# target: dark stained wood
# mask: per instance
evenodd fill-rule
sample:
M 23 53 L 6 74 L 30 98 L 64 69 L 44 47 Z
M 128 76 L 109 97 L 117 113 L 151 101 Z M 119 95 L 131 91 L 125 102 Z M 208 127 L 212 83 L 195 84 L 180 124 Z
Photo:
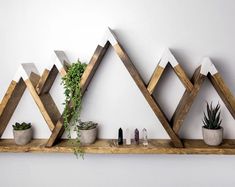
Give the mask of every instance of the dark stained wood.
M 98 45 L 85 71 L 81 79 L 81 80 L 80 84 L 82 93 L 83 95 L 88 86 L 97 69 L 103 58 L 110 44 L 111 43 L 107 42 L 104 47 Z
M 98 45 L 87 67 L 81 79 L 80 86 L 81 86 L 82 94 L 83 96 L 92 78 L 96 71 L 106 52 L 110 44 L 111 43 L 107 42 L 104 47 L 102 47 Z M 55 126 L 54 130 L 52 132 L 51 136 L 50 136 L 46 145 L 48 147 L 50 147 L 54 145 L 60 138 L 63 135 L 64 131 L 63 121 L 63 117 L 62 115 Z
M 59 71 L 58 70 L 56 66 L 54 64 L 50 71 L 46 69 L 44 71 L 36 87 L 36 88 L 38 95 L 49 93 L 50 90 L 57 76 Z
M 127 145 L 117 146 L 117 140 L 107 139 L 102 139 L 97 141 L 93 144 L 88 146 L 84 146 L 83 149 L 85 153 L 96 154 L 204 154 L 235 155 L 235 140 L 224 140 L 221 146 L 212 147 L 207 145 L 201 140 L 182 140 L 185 146 L 184 148 L 177 148 L 173 146 L 171 140 L 159 139 L 149 140 L 149 146 L 143 146 L 142 144 L 138 145 Z M 6 139 L 0 141 L 0 152 L 11 152 L 18 153 L 22 152 L 53 153 L 73 153 L 74 151 L 75 140 L 62 140 L 54 146 L 49 148 L 45 146 L 47 140 L 43 139 L 38 139 L 32 140 L 29 144 L 22 146 L 17 146 L 14 142 L 14 140 Z
M 180 65 L 179 64 L 174 67 L 173 68 L 176 74 L 182 83 L 188 91 L 192 91 L 193 89 L 193 85 L 189 79 L 188 78 L 186 74 Z
M 157 66 L 151 77 L 147 88 L 150 94 L 152 94 L 157 85 L 159 80 L 160 80 L 160 78 L 162 75 L 164 71 L 164 68 L 158 65 Z
M 10 84 L 5 95 L 4 96 L 0 105 L 0 137 L 1 137 L 4 131 L 12 116 L 23 94 L 26 88 L 26 86 L 22 78 L 17 82 L 13 80 Z
M 113 45 L 114 49 L 122 61 L 126 68 L 129 72 L 133 79 L 147 101 L 157 117 L 170 137 L 173 143 L 176 147 L 183 147 L 183 145 L 179 138 L 175 133 L 167 120 L 165 116 L 155 101 L 150 94 L 146 87 L 146 86 L 143 81 L 137 70 L 134 66 L 127 54 L 120 44 Z
M 216 90 L 220 97 L 223 101 L 227 108 L 230 112 L 234 119 L 235 119 L 235 98 L 232 93 L 228 87 L 225 83 L 220 74 L 218 73 L 217 73 L 213 75 L 212 76 L 209 72 L 208 77 L 209 79 Z
M 170 123 L 171 123 L 173 128 L 174 132 L 178 134 L 179 131 L 181 126 L 193 103 L 195 99 L 198 94 L 201 87 L 205 79 L 205 76 L 201 74 L 200 75 L 200 71 L 201 67 L 198 67 L 195 72 L 191 80 L 194 85 L 193 90 L 190 92 L 187 90 L 186 89 L 174 113 Z
M 54 129 L 53 130 L 49 138 L 46 143 L 46 147 L 51 147 L 56 143 L 58 143 L 58 141 L 61 137 L 63 135 L 65 128 L 64 130 L 63 117 L 62 115 L 59 120 L 57 122 Z
M 54 124 L 58 119 L 58 114 L 58 110 L 53 100 L 49 94 L 48 95 L 48 96 L 43 95 L 41 99 L 37 93 L 35 88 L 38 83 L 39 79 L 40 81 L 40 76 L 35 74 L 36 73 L 31 73 L 30 78 L 25 80 L 25 83 L 30 93 L 38 107 L 48 126 L 51 131 L 54 129 Z M 49 110 L 47 109 L 50 109 L 50 112 L 48 113 Z M 47 104 L 51 104 L 50 106 Z M 43 102 L 42 100 L 43 98 Z M 47 108 L 48 107 L 50 108 Z

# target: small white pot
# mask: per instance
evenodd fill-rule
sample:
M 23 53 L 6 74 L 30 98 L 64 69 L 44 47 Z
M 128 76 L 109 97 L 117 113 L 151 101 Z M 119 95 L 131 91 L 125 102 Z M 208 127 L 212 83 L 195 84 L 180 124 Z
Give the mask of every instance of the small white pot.
M 32 128 L 28 128 L 30 129 L 22 130 L 13 130 L 14 139 L 16 144 L 19 145 L 25 145 L 31 141 L 32 137 Z
M 87 145 L 92 144 L 94 143 L 97 137 L 97 127 L 89 130 L 79 130 L 80 134 L 80 138 L 78 139 L 80 139 L 80 143 L 83 145 Z
M 202 133 L 204 142 L 208 145 L 213 146 L 217 146 L 221 144 L 223 139 L 223 127 L 222 127 L 219 129 L 207 129 L 203 127 L 202 128 Z

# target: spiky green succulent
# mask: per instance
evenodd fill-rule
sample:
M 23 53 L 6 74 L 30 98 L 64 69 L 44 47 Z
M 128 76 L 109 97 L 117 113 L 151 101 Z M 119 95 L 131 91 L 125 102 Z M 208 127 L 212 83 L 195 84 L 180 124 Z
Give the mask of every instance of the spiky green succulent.
M 206 115 L 204 111 L 204 119 L 202 120 L 204 125 L 204 128 L 211 129 L 219 129 L 222 127 L 220 126 L 222 122 L 220 115 L 221 114 L 219 102 L 214 108 L 212 105 L 212 101 L 209 106 L 208 102 L 207 101 L 207 113 Z

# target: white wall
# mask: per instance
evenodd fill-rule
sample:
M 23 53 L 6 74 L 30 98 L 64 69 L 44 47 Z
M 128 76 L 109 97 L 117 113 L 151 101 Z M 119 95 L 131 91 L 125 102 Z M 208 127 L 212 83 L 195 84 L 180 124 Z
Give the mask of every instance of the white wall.
M 52 50 L 59 49 L 64 50 L 72 62 L 78 58 L 87 63 L 108 26 L 113 28 L 120 41 L 147 83 L 165 47 L 170 47 L 175 56 L 190 77 L 203 56 L 210 56 L 233 93 L 235 93 L 235 74 L 234 54 L 235 32 L 234 20 L 235 14 L 235 2 L 231 0 L 151 0 L 141 1 L 133 0 L 103 1 L 87 0 L 76 1 L 70 0 L 57 1 L 53 0 L 36 1 L 26 0 L 17 1 L 9 0 L 0 0 L 0 86 L 0 97 L 2 98 L 20 62 L 36 62 L 41 72 L 46 67 L 50 67 L 56 58 Z M 235 181 L 233 172 L 235 163 L 235 156 L 147 155 L 86 155 L 85 160 L 76 160 L 72 154 L 31 154 L 0 154 L 0 186 L 8 187 L 17 186 L 125 186 L 212 186 L 233 186 Z M 140 128 L 147 127 L 150 138 L 169 138 L 117 56 L 111 48 L 97 72 L 84 98 L 82 118 L 96 121 L 100 123 L 100 138 L 115 138 L 119 127 Z M 225 129 L 225 138 L 235 138 L 235 131 L 234 120 L 210 84 L 206 82 L 184 123 L 180 135 L 185 138 L 201 138 L 202 112 L 206 100 L 222 104 L 223 125 Z M 28 92 L 26 91 L 3 136 L 5 138 L 12 138 L 11 125 L 16 121 L 30 121 L 34 124 L 36 138 L 47 138 L 50 133 L 47 126 Z M 172 114 L 184 90 L 180 82 L 171 70 L 164 75 L 155 93 L 156 97 L 169 118 Z M 51 92 L 62 112 L 63 91 L 60 85 L 60 77 L 58 77 Z

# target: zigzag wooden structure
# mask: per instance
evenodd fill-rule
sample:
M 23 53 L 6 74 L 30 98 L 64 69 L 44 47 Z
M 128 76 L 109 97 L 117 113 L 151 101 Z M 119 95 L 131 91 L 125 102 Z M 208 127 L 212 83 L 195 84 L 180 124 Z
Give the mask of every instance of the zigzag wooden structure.
M 146 85 L 124 49 L 118 41 L 117 38 L 111 29 L 108 29 L 104 37 L 97 47 L 82 77 L 80 84 L 83 96 L 87 88 L 109 47 L 112 46 L 148 103 L 170 137 L 170 140 L 150 140 L 150 144 L 146 147 L 140 145 L 122 146 L 117 146 L 114 140 L 98 140 L 95 144 L 84 147 L 85 152 L 92 153 L 131 153 L 186 154 L 235 154 L 235 140 L 225 140 L 221 146 L 214 148 L 208 147 L 200 140 L 181 140 L 178 134 L 184 120 L 206 77 L 208 77 L 211 82 L 233 117 L 235 119 L 235 98 L 224 82 L 214 65 L 209 58 L 203 59 L 202 63 L 196 70 L 191 80 L 190 80 L 169 49 L 166 49 L 151 78 L 147 86 Z M 51 132 L 51 134 L 48 140 L 40 140 L 36 139 L 26 146 L 16 146 L 13 140 L 0 140 L 0 152 L 72 152 L 73 148 L 67 140 L 60 140 L 64 131 L 63 118 L 58 109 L 49 92 L 57 75 L 65 76 L 70 63 L 67 57 L 63 51 L 54 51 L 58 59 L 50 70 L 45 69 L 42 75 L 40 76 L 34 64 L 22 64 L 19 69 L 14 79 L 11 83 L 0 105 L 0 136 L 2 135 L 6 127 L 26 88 L 28 89 L 44 118 Z M 160 79 L 164 72 L 165 68 L 169 63 L 185 88 L 185 92 L 181 99 L 177 108 L 171 120 L 168 120 L 155 99 L 152 95 Z

